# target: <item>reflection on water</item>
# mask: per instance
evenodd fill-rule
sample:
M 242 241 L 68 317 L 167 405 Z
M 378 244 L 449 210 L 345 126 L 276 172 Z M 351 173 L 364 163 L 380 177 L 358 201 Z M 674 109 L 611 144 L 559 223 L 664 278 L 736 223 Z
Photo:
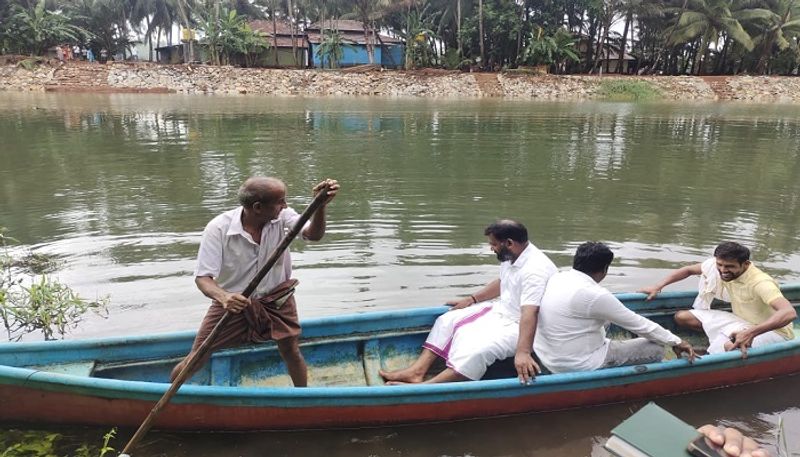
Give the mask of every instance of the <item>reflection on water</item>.
M 190 280 L 199 235 L 207 220 L 235 204 L 235 190 L 246 176 L 257 173 L 282 176 L 289 186 L 290 202 L 299 211 L 310 201 L 309 188 L 322 177 L 337 177 L 344 188 L 330 210 L 329 232 L 322 244 L 295 244 L 296 275 L 303 284 L 298 292 L 303 316 L 437 304 L 496 275 L 496 263 L 484 245 L 482 228 L 501 215 L 519 218 L 531 228 L 533 241 L 566 267 L 576 245 L 590 238 L 611 243 L 619 258 L 606 284 L 615 291 L 631 290 L 651 282 L 676 265 L 703 259 L 720 239 L 739 239 L 753 248 L 755 261 L 785 282 L 800 279 L 797 232 L 800 210 L 800 115 L 793 107 L 725 105 L 541 104 L 500 101 L 436 101 L 373 99 L 303 99 L 126 95 L 1 94 L 0 99 L 0 137 L 4 139 L 0 213 L 9 233 L 33 251 L 61 255 L 65 260 L 60 276 L 86 295 L 112 295 L 111 319 L 86 323 L 74 336 L 139 333 L 193 328 L 203 312 L 203 300 Z M 163 317 L 154 325 L 151 312 Z
M 568 266 L 576 245 L 588 239 L 608 241 L 618 256 L 605 285 L 618 292 L 649 284 L 677 265 L 704 259 L 720 239 L 738 239 L 753 248 L 755 262 L 784 282 L 800 280 L 797 232 L 800 218 L 800 113 L 793 106 L 638 104 L 541 104 L 525 102 L 368 99 L 324 99 L 126 95 L 0 94 L 0 224 L 28 250 L 60 256 L 59 277 L 88 297 L 111 294 L 110 319 L 89 319 L 71 337 L 132 334 L 195 328 L 206 308 L 191 279 L 200 231 L 211 217 L 235 205 L 235 190 L 251 174 L 281 175 L 289 185 L 290 203 L 300 211 L 310 200 L 310 186 L 325 176 L 339 179 L 344 188 L 330 209 L 328 236 L 319 244 L 297 243 L 293 246 L 301 314 L 305 317 L 437 304 L 486 282 L 498 273 L 495 260 L 483 243 L 482 228 L 496 217 L 515 217 L 529 225 L 533 240 L 561 266 Z M 535 449 L 566 455 L 593 455 L 606 432 L 628 414 L 627 405 L 539 417 L 345 434 L 316 434 L 331 443 L 333 455 L 533 455 Z M 665 400 L 694 424 L 723 417 L 765 437 L 760 422 L 774 425 L 781 410 L 797 424 L 797 401 L 771 407 L 772 394 L 762 391 L 738 409 L 722 400 L 697 411 L 690 402 L 703 400 Z M 314 455 L 317 443 L 289 433 L 226 441 L 242 455 L 256 455 L 267 446 L 279 455 Z M 221 455 L 205 435 L 200 439 L 175 438 L 186 455 Z M 793 392 L 793 380 L 779 385 Z

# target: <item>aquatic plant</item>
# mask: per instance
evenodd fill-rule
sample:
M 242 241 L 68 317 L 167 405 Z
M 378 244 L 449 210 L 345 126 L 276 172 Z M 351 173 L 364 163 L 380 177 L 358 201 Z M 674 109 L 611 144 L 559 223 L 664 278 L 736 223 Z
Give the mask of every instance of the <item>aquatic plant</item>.
M 68 286 L 44 274 L 37 277 L 23 275 L 23 269 L 41 273 L 54 268 L 55 264 L 51 257 L 28 254 L 21 259 L 14 259 L 9 253 L 7 247 L 9 243 L 17 241 L 4 234 L 4 229 L 0 226 L 0 318 L 7 333 L 8 339 L 16 341 L 26 334 L 33 332 L 41 332 L 45 340 L 52 340 L 58 337 L 62 338 L 70 329 L 75 328 L 89 310 L 104 316 L 107 312 L 108 296 L 92 301 L 85 300 Z

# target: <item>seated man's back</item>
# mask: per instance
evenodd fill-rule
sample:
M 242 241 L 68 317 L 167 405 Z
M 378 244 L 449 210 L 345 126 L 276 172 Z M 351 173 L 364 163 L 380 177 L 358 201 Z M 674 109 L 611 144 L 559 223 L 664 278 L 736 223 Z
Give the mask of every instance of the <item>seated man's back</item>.
M 629 310 L 609 291 L 598 284 L 605 276 L 614 254 L 604 244 L 588 242 L 579 246 L 575 256 L 572 270 L 557 273 L 549 279 L 540 308 L 534 350 L 547 369 L 555 373 L 590 370 L 614 366 L 657 362 L 661 360 L 664 352 L 662 345 L 672 346 L 677 352 L 687 352 L 692 360 L 694 355 L 690 345 L 657 324 Z M 606 336 L 605 325 L 610 322 L 642 337 L 625 341 L 611 341 Z

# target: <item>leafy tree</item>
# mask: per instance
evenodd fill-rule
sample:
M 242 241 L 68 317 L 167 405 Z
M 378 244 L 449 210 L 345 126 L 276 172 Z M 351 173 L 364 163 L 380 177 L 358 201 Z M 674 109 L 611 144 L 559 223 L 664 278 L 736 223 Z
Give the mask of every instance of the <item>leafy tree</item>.
M 256 65 L 256 61 L 259 55 L 260 55 L 269 48 L 269 43 L 258 33 L 252 30 L 249 25 L 245 23 L 239 32 L 238 39 L 238 51 L 242 56 L 247 67 L 252 67 Z
M 524 51 L 523 60 L 527 65 L 543 65 L 554 66 L 556 74 L 563 71 L 568 61 L 579 62 L 580 58 L 577 50 L 575 46 L 575 40 L 570 33 L 564 28 L 559 28 L 551 35 L 546 35 L 543 29 L 539 28 L 537 32 L 530 37 L 529 43 Z
M 86 30 L 71 23 L 69 17 L 63 14 L 47 10 L 45 0 L 41 0 L 31 9 L 26 9 L 18 5 L 14 8 L 14 12 L 9 21 L 9 28 L 6 34 L 9 48 L 35 55 L 42 55 L 44 51 L 52 46 L 68 42 L 79 42 L 88 34 Z

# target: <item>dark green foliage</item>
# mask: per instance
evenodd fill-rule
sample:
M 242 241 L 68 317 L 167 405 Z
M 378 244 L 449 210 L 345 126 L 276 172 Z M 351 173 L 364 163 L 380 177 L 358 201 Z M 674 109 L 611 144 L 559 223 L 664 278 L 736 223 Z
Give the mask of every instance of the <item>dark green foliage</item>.
M 109 445 L 116 435 L 116 429 L 112 429 L 102 437 L 102 443 L 99 447 L 88 443 L 81 443 L 73 437 L 66 436 L 60 433 L 46 431 L 16 430 L 0 430 L 0 457 L 104 457 L 114 452 L 114 448 Z
M 261 53 L 268 47 L 242 25 L 247 20 L 268 17 L 301 25 L 333 19 L 356 19 L 365 24 L 365 39 L 371 30 L 387 31 L 406 40 L 405 67 L 410 68 L 429 67 L 498 69 L 511 68 L 540 61 L 558 72 L 639 72 L 651 74 L 732 73 L 797 74 L 800 64 L 800 0 L 333 0 L 46 0 L 0 0 L 0 52 L 38 54 L 54 44 L 79 42 L 90 45 L 96 52 L 105 47 L 110 54 L 126 51 L 136 30 L 152 46 L 153 37 L 171 35 L 174 24 L 207 32 L 213 63 L 254 63 L 247 57 Z M 578 64 L 569 51 L 561 54 L 547 50 L 552 44 L 536 42 L 541 30 L 546 37 L 573 41 L 581 60 Z M 326 54 L 341 48 L 333 36 L 328 36 Z M 618 65 L 620 55 L 636 58 L 628 66 Z M 366 39 L 371 61 L 375 52 L 372 40 Z

